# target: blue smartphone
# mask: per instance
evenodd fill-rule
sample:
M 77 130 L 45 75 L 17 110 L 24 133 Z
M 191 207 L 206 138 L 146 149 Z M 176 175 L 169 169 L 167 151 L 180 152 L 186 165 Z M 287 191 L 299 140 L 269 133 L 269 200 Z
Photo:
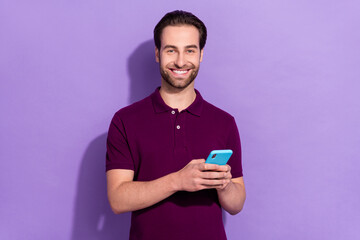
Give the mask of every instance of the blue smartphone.
M 211 151 L 211 152 L 207 158 L 205 163 L 216 164 L 220 165 L 224 165 L 227 163 L 233 152 L 232 150 L 228 149 L 226 150 L 215 150 Z

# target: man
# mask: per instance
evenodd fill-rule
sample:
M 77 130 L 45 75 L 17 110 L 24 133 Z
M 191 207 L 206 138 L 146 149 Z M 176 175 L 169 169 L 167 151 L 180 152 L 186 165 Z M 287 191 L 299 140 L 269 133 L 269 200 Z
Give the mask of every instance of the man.
M 165 239 L 169 240 L 180 239 L 226 239 L 222 218 L 222 208 L 231 214 L 236 214 L 241 211 L 245 200 L 245 190 L 242 174 L 240 140 L 234 117 L 205 101 L 193 86 L 202 60 L 207 33 L 206 28 L 202 21 L 192 14 L 184 11 L 174 11 L 165 15 L 154 29 L 155 52 L 156 60 L 160 64 L 161 80 L 161 87 L 148 97 L 118 111 L 114 116 L 110 125 L 107 144 L 107 158 L 106 165 L 109 203 L 116 214 L 132 211 L 130 239 Z M 227 165 L 206 164 L 204 160 L 212 150 L 231 148 L 234 152 Z

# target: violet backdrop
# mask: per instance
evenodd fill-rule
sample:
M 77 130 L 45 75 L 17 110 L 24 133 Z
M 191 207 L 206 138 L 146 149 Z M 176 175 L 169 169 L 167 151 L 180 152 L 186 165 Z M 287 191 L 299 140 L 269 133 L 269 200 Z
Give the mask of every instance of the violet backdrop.
M 178 9 L 191 11 L 205 22 L 209 33 L 203 61 L 196 83 L 204 98 L 232 114 L 236 119 L 242 140 L 244 176 L 247 192 L 247 199 L 243 211 L 234 217 L 224 213 L 224 222 L 229 239 L 265 240 L 330 239 L 360 239 L 359 147 L 360 143 L 360 44 L 360 3 L 354 0 L 332 1 L 315 0 L 311 1 L 260 0 L 248 1 L 189 1 L 128 1 L 2 0 L 0 4 L 0 185 L 0 239 L 128 239 L 130 214 L 113 215 L 106 200 L 104 165 L 106 132 L 115 111 L 150 94 L 161 81 L 153 52 L 152 29 L 166 12 Z

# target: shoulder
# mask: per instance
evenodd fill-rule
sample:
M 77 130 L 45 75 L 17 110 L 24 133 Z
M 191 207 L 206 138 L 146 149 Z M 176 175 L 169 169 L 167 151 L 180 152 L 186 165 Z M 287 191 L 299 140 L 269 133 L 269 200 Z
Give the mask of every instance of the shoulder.
M 117 119 L 122 121 L 127 120 L 131 121 L 132 120 L 137 119 L 141 116 L 144 116 L 149 113 L 152 109 L 153 108 L 151 99 L 151 95 L 139 101 L 118 110 L 114 115 L 114 120 Z
M 229 123 L 234 121 L 234 117 L 229 113 L 212 104 L 205 100 L 203 100 L 203 113 L 205 116 L 206 117 L 211 117 L 211 119 L 224 121 Z

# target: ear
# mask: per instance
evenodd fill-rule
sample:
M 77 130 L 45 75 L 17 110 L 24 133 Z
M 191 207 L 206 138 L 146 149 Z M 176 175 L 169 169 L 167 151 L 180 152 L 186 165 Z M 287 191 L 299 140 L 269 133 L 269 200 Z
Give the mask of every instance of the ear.
M 156 62 L 158 62 L 159 64 L 160 58 L 159 54 L 160 54 L 158 49 L 159 48 L 155 47 L 155 54 Z
M 200 52 L 200 62 L 202 62 L 204 50 L 204 47 Z

